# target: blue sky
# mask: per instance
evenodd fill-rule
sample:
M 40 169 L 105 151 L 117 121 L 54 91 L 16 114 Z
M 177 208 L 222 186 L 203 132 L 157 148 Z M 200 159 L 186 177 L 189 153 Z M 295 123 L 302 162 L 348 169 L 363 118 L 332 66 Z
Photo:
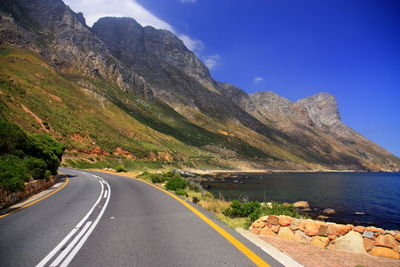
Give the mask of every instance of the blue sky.
M 214 79 L 231 83 L 250 93 L 258 91 L 273 91 L 293 101 L 324 91 L 336 96 L 342 118 L 346 124 L 396 155 L 400 157 L 400 15 L 400 1 L 378 0 L 252 0 L 248 1 L 228 0 L 65 0 L 75 12 L 82 11 L 90 25 L 99 17 L 108 15 L 134 17 L 139 23 L 173 31 L 209 66 Z

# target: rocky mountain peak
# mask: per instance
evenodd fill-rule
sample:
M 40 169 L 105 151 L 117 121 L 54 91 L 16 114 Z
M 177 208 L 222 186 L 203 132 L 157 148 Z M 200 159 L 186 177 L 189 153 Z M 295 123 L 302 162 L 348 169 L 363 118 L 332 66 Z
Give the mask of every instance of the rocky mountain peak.
M 294 104 L 294 108 L 302 107 L 306 110 L 309 117 L 314 124 L 322 128 L 327 127 L 329 128 L 341 121 L 336 100 L 334 96 L 325 92 L 324 92 L 305 98 L 299 100 Z
M 266 112 L 279 113 L 287 115 L 290 115 L 292 112 L 291 108 L 292 102 L 288 99 L 280 96 L 275 93 L 270 91 L 265 91 L 267 92 L 259 92 L 252 94 L 250 94 L 250 97 L 256 106 L 260 109 Z
M 153 82 L 157 87 L 157 82 L 153 74 L 156 72 L 167 75 L 167 73 L 173 72 L 173 69 L 178 70 L 201 83 L 205 87 L 212 90 L 214 87 L 214 83 L 211 77 L 208 69 L 196 56 L 193 52 L 187 49 L 182 40 L 169 31 L 156 29 L 150 26 L 143 27 L 132 18 L 126 18 L 106 17 L 98 20 L 93 26 L 92 30 L 105 44 L 114 56 L 118 58 L 128 65 L 132 67 L 138 72 L 143 73 L 146 79 Z M 158 84 L 160 88 L 166 85 L 164 81 Z

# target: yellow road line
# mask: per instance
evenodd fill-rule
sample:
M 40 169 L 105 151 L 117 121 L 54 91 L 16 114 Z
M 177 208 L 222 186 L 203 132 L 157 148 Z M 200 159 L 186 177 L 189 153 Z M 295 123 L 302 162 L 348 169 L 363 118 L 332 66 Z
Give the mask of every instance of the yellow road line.
M 252 261 L 258 266 L 270 267 L 271 266 L 258 256 L 251 250 L 238 240 L 202 213 L 192 206 L 174 194 L 149 182 L 138 179 L 131 177 L 127 177 L 144 183 L 145 183 L 169 195 L 174 198 L 182 204 L 200 218 L 221 235 Z
M 7 216 L 18 211 L 23 209 L 36 203 L 56 193 L 66 186 L 68 184 L 69 180 L 67 176 L 63 174 L 66 178 L 66 180 L 64 184 L 61 187 L 50 193 L 32 202 L 20 207 L 5 214 L 1 215 L 0 214 L 0 218 L 6 217 Z

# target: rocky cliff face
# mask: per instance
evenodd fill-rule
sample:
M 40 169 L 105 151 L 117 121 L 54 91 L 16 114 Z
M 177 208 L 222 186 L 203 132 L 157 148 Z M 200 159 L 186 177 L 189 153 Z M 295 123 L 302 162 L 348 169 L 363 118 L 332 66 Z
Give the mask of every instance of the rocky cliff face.
M 143 96 L 151 97 L 152 93 L 150 88 L 143 78 L 130 70 L 112 56 L 104 45 L 90 30 L 85 23 L 82 14 L 76 14 L 61 1 L 57 0 L 42 0 L 38 1 L 20 0 L 16 1 L 10 0 L 5 0 L 0 3 L 0 8 L 1 12 L 0 16 L 0 44 L 10 44 L 30 48 L 39 53 L 44 57 L 55 67 L 61 71 L 81 73 L 94 78 L 102 78 L 113 81 L 122 89 Z
M 207 68 L 195 54 L 187 49 L 181 40 L 170 32 L 142 26 L 131 18 L 102 18 L 90 29 L 86 24 L 83 15 L 75 13 L 60 0 L 2 0 L 0 4 L 0 45 L 7 47 L 16 47 L 31 50 L 45 60 L 58 73 L 81 88 L 87 94 L 95 95 L 107 102 L 113 103 L 125 113 L 129 121 L 133 118 L 144 127 L 152 128 L 153 135 L 150 148 L 166 141 L 165 135 L 189 146 L 219 158 L 239 159 L 255 162 L 260 166 L 278 166 L 286 168 L 388 169 L 399 168 L 399 159 L 363 137 L 342 123 L 334 96 L 322 93 L 293 102 L 272 92 L 262 92 L 250 94 L 232 85 L 214 81 Z M 119 133 L 134 142 L 142 143 L 124 126 L 117 126 Z M 123 148 L 129 152 L 130 146 Z
M 212 78 L 207 68 L 197 57 L 194 53 L 188 50 L 180 39 L 168 31 L 155 29 L 149 26 L 143 27 L 131 18 L 119 18 L 108 17 L 99 19 L 93 26 L 92 30 L 101 40 L 113 55 L 127 66 L 142 76 L 151 87 L 155 95 L 186 117 L 192 118 L 193 112 L 199 112 L 207 116 L 226 121 L 238 121 L 247 127 L 264 132 L 269 132 L 268 127 L 260 123 L 233 103 L 232 99 L 222 94 L 217 88 L 217 84 Z
M 214 83 L 207 68 L 204 65 L 194 54 L 186 48 L 182 41 L 170 32 L 165 30 L 158 30 L 149 26 L 143 27 L 131 18 L 116 18 L 109 17 L 102 18 L 94 24 L 92 31 L 102 40 L 113 56 L 121 61 L 136 72 L 141 74 L 145 79 L 153 88 L 158 97 L 172 104 L 182 104 L 191 106 L 197 108 L 205 104 L 200 99 L 196 99 L 196 96 L 203 92 L 207 96 L 211 95 L 210 92 L 215 93 Z M 192 91 L 198 91 L 197 95 Z

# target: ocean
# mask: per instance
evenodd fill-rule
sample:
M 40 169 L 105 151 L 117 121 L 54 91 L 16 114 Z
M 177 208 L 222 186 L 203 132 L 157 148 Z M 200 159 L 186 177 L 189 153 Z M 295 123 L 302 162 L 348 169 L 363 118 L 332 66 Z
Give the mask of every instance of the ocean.
M 242 174 L 231 178 L 227 178 L 222 181 L 208 182 L 203 183 L 211 193 L 217 197 L 223 196 L 226 200 L 231 200 L 245 197 L 252 201 L 261 201 L 294 202 L 304 200 L 309 202 L 314 216 L 321 213 L 324 208 L 332 208 L 336 210 L 336 215 L 330 215 L 328 221 L 367 226 L 371 225 L 389 230 L 400 230 L 400 173 L 287 173 L 283 174 L 271 173 L 269 174 Z

